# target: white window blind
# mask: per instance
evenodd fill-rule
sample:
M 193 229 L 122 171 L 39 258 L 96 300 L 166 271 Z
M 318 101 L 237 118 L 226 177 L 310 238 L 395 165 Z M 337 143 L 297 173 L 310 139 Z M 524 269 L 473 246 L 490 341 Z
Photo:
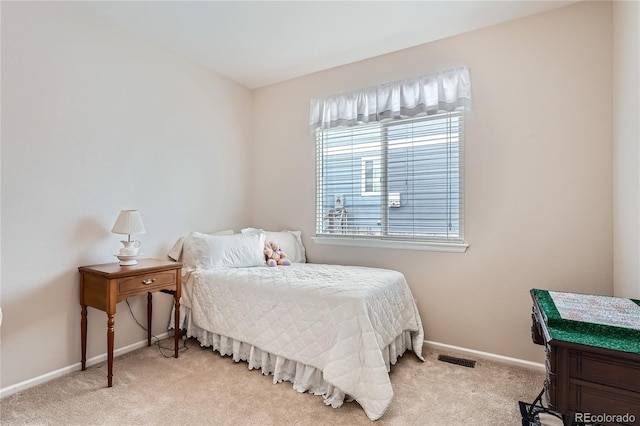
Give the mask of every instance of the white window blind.
M 321 129 L 316 130 L 317 162 L 316 235 L 321 237 L 419 241 L 462 243 L 464 238 L 463 213 L 464 115 L 459 110 L 414 118 L 357 125 L 347 128 Z

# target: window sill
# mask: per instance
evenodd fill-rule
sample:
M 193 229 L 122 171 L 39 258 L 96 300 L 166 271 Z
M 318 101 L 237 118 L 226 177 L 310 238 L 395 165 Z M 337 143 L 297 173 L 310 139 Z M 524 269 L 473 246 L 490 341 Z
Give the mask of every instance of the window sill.
M 465 253 L 470 244 L 465 243 L 441 242 L 426 242 L 391 240 L 374 239 L 351 237 L 331 237 L 323 236 L 321 237 L 311 237 L 312 241 L 317 244 L 347 246 L 400 249 L 431 251 L 459 253 Z

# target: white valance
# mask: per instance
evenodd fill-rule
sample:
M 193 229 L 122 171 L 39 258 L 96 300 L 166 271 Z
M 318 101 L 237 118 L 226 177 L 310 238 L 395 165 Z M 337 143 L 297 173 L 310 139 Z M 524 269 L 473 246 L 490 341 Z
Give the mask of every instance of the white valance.
M 311 130 L 353 126 L 359 124 L 381 121 L 385 119 L 394 119 L 415 117 L 421 115 L 428 115 L 437 113 L 441 111 L 453 111 L 459 109 L 470 109 L 471 101 L 471 87 L 468 68 L 461 68 L 431 75 L 423 76 L 323 98 L 311 100 L 310 113 L 310 124 Z

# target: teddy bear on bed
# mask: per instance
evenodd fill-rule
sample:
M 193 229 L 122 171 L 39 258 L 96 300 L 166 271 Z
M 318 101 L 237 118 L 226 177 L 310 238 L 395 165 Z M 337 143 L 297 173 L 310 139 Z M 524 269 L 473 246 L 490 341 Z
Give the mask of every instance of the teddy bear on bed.
M 268 266 L 274 267 L 278 265 L 283 266 L 287 266 L 292 265 L 286 254 L 279 246 L 275 241 L 271 241 L 265 244 L 264 251 L 265 258 Z

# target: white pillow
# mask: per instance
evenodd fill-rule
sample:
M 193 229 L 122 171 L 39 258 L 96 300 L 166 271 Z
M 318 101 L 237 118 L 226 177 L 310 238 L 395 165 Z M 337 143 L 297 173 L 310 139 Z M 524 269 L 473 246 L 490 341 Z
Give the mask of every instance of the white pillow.
M 261 229 L 251 228 L 245 228 L 240 231 L 244 233 L 259 231 L 264 232 L 266 236 L 265 242 L 275 241 L 285 253 L 290 261 L 294 263 L 306 263 L 306 251 L 301 239 L 301 231 L 295 231 L 285 230 L 277 232 L 275 231 L 265 231 Z
M 266 235 L 262 232 L 251 232 L 242 234 L 224 235 L 213 235 L 194 232 L 185 237 L 183 245 L 183 262 L 187 268 L 200 268 L 207 269 L 260 266 L 265 264 L 265 258 L 263 252 Z
M 183 249 L 183 242 L 185 237 L 183 236 L 178 239 L 170 251 L 168 252 L 167 256 L 171 259 L 175 261 L 179 261 L 182 259 Z M 235 231 L 231 230 L 221 230 L 223 231 L 212 232 L 211 235 L 233 235 Z

